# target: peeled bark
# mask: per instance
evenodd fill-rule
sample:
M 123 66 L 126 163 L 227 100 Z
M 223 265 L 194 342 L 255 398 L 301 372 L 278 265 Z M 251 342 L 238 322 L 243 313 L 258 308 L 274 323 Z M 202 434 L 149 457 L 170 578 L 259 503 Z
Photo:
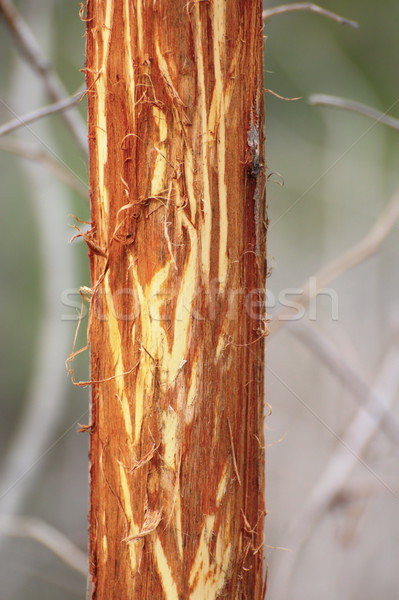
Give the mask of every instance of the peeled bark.
M 263 598 L 265 585 L 263 571 L 264 473 L 263 414 L 265 238 L 266 234 L 263 155 L 263 50 L 262 5 L 259 0 L 87 0 L 87 61 L 92 229 L 86 237 L 91 262 L 92 286 L 90 325 L 92 391 L 90 549 L 90 593 L 92 599 L 189 600 Z

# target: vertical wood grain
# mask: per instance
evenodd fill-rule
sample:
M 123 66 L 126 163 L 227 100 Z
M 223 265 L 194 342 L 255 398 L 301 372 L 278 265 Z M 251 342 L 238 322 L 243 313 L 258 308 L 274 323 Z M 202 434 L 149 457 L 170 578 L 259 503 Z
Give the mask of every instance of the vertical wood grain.
M 92 599 L 195 600 L 263 598 L 264 578 L 262 573 L 264 502 L 263 406 L 265 241 L 266 231 L 263 155 L 263 52 L 262 3 L 257 0 L 87 0 L 87 66 L 92 224 L 89 249 L 93 290 L 90 315 L 91 368 L 92 388 L 90 551 L 90 593 Z

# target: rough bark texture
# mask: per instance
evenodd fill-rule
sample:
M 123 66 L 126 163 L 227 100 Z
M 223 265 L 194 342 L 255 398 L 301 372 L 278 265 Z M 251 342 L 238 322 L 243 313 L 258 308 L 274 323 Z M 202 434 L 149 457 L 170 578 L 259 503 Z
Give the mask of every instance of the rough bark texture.
M 262 574 L 264 499 L 263 395 L 265 240 L 263 145 L 262 8 L 260 0 L 87 0 L 87 80 L 88 88 L 92 229 L 88 236 L 93 288 L 90 324 L 92 395 L 90 549 L 90 593 L 92 599 L 189 600 L 263 598 L 265 580 Z

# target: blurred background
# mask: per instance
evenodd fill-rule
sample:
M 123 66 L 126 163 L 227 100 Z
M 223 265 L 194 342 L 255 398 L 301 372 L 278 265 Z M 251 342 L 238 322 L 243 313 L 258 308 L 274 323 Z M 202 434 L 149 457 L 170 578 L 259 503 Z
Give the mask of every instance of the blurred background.
M 399 133 L 383 124 L 346 110 L 310 105 L 308 96 L 319 93 L 345 97 L 399 118 L 399 39 L 397 32 L 399 5 L 393 0 L 377 3 L 370 0 L 325 0 L 321 6 L 360 23 L 357 30 L 308 11 L 270 16 L 265 25 L 265 65 L 267 146 L 269 225 L 268 312 L 272 320 L 267 352 L 267 398 L 271 414 L 267 419 L 267 485 L 266 554 L 269 566 L 269 600 L 366 600 L 398 598 L 399 490 L 398 463 L 399 431 L 398 389 L 399 371 L 398 247 L 399 201 Z M 85 147 L 85 99 L 77 107 L 5 133 L 0 138 L 1 209 L 0 298 L 0 598 L 7 600 L 84 599 L 86 583 L 88 433 L 77 433 L 80 424 L 88 423 L 89 390 L 73 386 L 63 364 L 72 347 L 80 301 L 77 290 L 90 282 L 86 249 L 81 242 L 67 243 L 74 233 L 72 214 L 89 221 L 87 153 Z M 0 1 L 3 11 L 15 5 L 23 22 L 8 14 L 24 37 L 18 41 L 0 14 L 0 134 L 2 125 L 54 101 L 71 96 L 83 86 L 84 25 L 79 18 L 79 3 L 62 0 Z M 88 379 L 88 353 L 75 360 L 76 379 Z M 76 346 L 85 345 L 86 318 Z M 296 310 L 287 317 L 286 305 L 296 300 Z M 290 103 L 272 95 L 301 98 Z M 278 3 L 264 5 L 270 11 Z

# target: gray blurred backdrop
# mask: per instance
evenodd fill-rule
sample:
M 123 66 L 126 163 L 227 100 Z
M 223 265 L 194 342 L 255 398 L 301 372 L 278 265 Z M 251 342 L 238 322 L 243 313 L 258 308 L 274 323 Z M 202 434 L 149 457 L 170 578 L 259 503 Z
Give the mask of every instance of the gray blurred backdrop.
M 325 0 L 321 5 L 359 23 L 357 30 L 307 11 L 272 17 L 265 25 L 265 86 L 277 95 L 303 98 L 289 103 L 266 93 L 269 226 L 268 314 L 274 318 L 268 340 L 266 378 L 269 416 L 266 420 L 267 482 L 266 556 L 269 564 L 269 600 L 394 600 L 399 598 L 399 489 L 398 466 L 399 426 L 398 393 L 399 365 L 398 254 L 399 231 L 399 132 L 353 112 L 308 104 L 310 94 L 321 93 L 352 99 L 399 118 L 399 4 L 393 0 Z M 84 149 L 85 99 L 70 114 L 76 134 L 61 115 L 53 115 L 0 137 L 1 218 L 0 287 L 0 600 L 84 599 L 86 584 L 88 434 L 76 432 L 80 424 L 88 423 L 88 388 L 74 388 L 63 365 L 72 347 L 78 309 L 78 287 L 90 285 L 86 248 L 81 242 L 67 243 L 74 233 L 71 214 L 89 220 L 87 194 L 88 160 Z M 15 3 L 35 39 L 27 37 L 39 53 L 50 61 L 65 90 L 58 89 L 59 95 L 70 96 L 83 85 L 84 25 L 78 17 L 79 3 L 71 0 L 22 0 Z M 51 102 L 45 77 L 37 75 L 0 15 L 0 125 Z M 324 289 L 300 318 L 282 320 L 282 309 L 309 280 L 314 293 L 317 272 Z M 76 378 L 88 379 L 88 353 L 75 360 Z M 76 347 L 85 346 L 86 317 Z

